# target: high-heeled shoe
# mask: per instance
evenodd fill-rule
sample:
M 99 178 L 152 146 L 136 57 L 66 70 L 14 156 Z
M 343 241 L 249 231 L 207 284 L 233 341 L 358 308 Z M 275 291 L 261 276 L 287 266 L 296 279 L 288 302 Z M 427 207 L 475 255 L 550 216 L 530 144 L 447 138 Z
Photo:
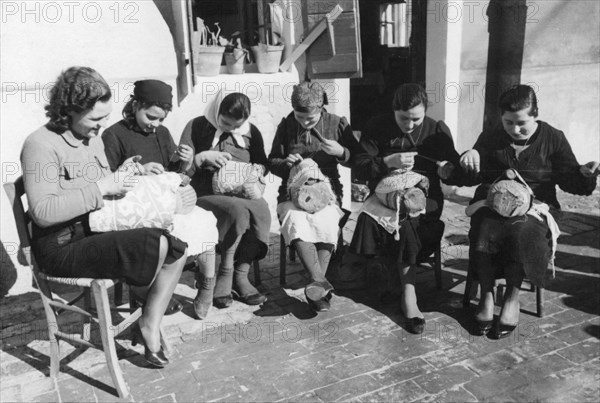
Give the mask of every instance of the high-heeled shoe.
M 132 341 L 131 342 L 132 346 L 136 346 L 141 339 L 142 343 L 144 346 L 144 357 L 147 362 L 153 366 L 159 368 L 163 368 L 170 363 L 164 352 L 162 345 L 158 352 L 152 352 L 147 345 L 144 339 L 138 322 L 133 327 Z
M 268 299 L 264 294 L 260 293 L 252 294 L 244 296 L 243 296 L 238 293 L 234 291 L 232 293 L 234 299 L 235 299 L 247 305 L 255 306 L 256 305 L 260 305 L 266 302 Z
M 212 301 L 206 302 L 201 301 L 198 297 L 196 297 L 193 302 L 193 307 L 197 318 L 201 320 L 205 319 L 208 315 L 208 313 L 213 304 Z
M 316 281 L 306 286 L 304 291 L 307 302 L 311 309 L 317 312 L 324 312 L 329 311 L 331 305 L 330 301 L 332 297 L 333 286 L 327 281 L 320 282 Z
M 426 322 L 424 318 L 416 317 L 412 317 L 414 318 L 407 318 L 406 323 L 405 321 L 406 329 L 406 330 L 413 334 L 422 334 L 424 330 Z
M 505 338 L 511 335 L 513 331 L 517 328 L 518 324 L 511 325 L 501 324 L 499 321 L 494 323 L 488 335 L 489 338 L 497 340 Z
M 231 306 L 233 302 L 233 298 L 231 294 L 225 296 L 215 297 L 213 299 L 213 304 L 215 307 L 220 309 L 227 308 Z
M 492 328 L 493 320 L 479 320 L 475 318 L 475 326 L 472 332 L 476 335 L 482 336 L 488 334 L 488 333 L 491 329 Z

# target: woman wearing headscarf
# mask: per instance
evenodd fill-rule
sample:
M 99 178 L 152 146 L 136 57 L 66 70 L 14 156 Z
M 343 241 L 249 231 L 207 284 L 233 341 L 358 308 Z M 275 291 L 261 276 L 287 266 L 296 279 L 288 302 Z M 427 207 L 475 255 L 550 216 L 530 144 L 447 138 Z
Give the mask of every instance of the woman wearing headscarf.
M 102 135 L 107 158 L 112 171 L 116 170 L 126 159 L 136 155 L 142 156 L 140 162 L 146 175 L 159 175 L 166 171 L 186 172 L 192 163 L 194 154 L 190 146 L 183 145 L 176 147 L 170 132 L 162 123 L 172 108 L 172 87 L 159 80 L 148 79 L 135 82 L 132 96 L 123 109 L 123 119 L 106 129 Z M 200 319 L 205 319 L 209 309 L 200 291 L 203 273 L 214 273 L 215 257 L 215 248 L 218 238 L 214 214 L 196 206 L 185 214 L 175 214 L 173 234 L 188 242 L 188 255 L 192 257 L 196 275 L 196 285 L 198 291 L 193 303 L 196 316 Z M 184 181 L 179 189 L 181 194 L 187 198 L 192 198 L 190 205 L 196 205 L 196 194 Z M 180 311 L 183 305 L 173 298 L 165 314 L 172 314 Z
M 249 305 L 260 305 L 268 299 L 247 280 L 252 261 L 264 258 L 268 250 L 269 233 L 271 218 L 267 202 L 263 198 L 249 199 L 234 196 L 214 194 L 212 183 L 214 173 L 230 161 L 257 164 L 263 176 L 267 173 L 264 143 L 260 131 L 248 121 L 251 110 L 251 103 L 246 95 L 239 93 L 232 93 L 226 96 L 221 90 L 212 101 L 207 105 L 205 115 L 195 118 L 188 123 L 183 132 L 180 142 L 180 147 L 185 145 L 191 147 L 194 157 L 192 166 L 188 172 L 192 185 L 198 196 L 197 205 L 212 212 L 216 216 L 219 235 L 218 249 L 221 255 L 221 260 L 215 280 L 215 273 L 206 273 L 201 290 L 206 300 L 212 299 L 214 306 L 221 308 L 229 307 L 232 303 L 233 297 L 232 290 L 240 301 Z
M 327 97 L 323 88 L 318 82 L 304 82 L 294 87 L 291 100 L 293 110 L 278 126 L 269 157 L 270 170 L 283 179 L 279 191 L 277 212 L 281 225 L 281 232 L 287 245 L 293 245 L 304 267 L 310 274 L 311 282 L 305 289 L 305 295 L 310 306 L 317 311 L 328 311 L 333 287 L 325 277 L 331 255 L 338 241 L 339 229 L 338 223 L 343 215 L 341 208 L 343 190 L 338 169 L 339 164 L 348 165 L 352 151 L 357 145 L 350 126 L 346 119 L 326 111 Z M 291 199 L 290 188 L 299 186 L 310 181 L 321 181 L 331 186 L 333 202 L 315 212 L 308 212 L 294 204 Z M 326 192 L 321 192 L 320 196 L 324 197 Z M 304 167 L 304 161 L 310 161 Z M 295 174 L 290 178 L 291 171 Z M 297 171 L 294 167 L 300 167 Z

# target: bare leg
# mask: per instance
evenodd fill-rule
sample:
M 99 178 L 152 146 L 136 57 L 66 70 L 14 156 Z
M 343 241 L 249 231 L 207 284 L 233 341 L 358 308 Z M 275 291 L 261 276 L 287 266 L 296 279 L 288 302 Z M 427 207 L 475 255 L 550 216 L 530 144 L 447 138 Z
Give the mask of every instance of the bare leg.
M 524 271 L 519 265 L 508 265 L 505 269 L 507 288 L 504 298 L 504 302 L 499 319 L 499 324 L 514 325 L 518 323 L 519 319 L 520 306 L 519 301 L 519 294 L 521 285 L 524 278 Z
M 475 313 L 475 319 L 481 321 L 488 321 L 493 319 L 494 307 L 494 291 L 495 279 L 493 273 L 487 270 L 481 270 L 478 272 L 480 283 L 481 297 Z
M 172 260 L 167 257 L 168 249 L 168 241 L 165 236 L 161 236 L 160 241 L 159 262 L 154 280 L 149 287 L 142 315 L 139 321 L 141 332 L 146 344 L 150 351 L 157 352 L 160 350 L 160 324 L 164 315 L 165 310 L 179 280 L 187 258 L 187 253 L 177 260 Z
M 414 317 L 422 318 L 424 317 L 417 305 L 417 300 L 415 288 L 416 276 L 416 272 L 417 268 L 416 265 L 412 265 L 405 263 L 399 263 L 399 267 L 400 279 L 402 287 L 401 308 L 407 318 L 416 318 Z

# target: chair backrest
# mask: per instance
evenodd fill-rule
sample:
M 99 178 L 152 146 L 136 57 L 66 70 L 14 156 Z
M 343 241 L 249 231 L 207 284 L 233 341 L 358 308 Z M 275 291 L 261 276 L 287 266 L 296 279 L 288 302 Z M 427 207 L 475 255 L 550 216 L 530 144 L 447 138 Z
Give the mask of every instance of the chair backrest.
M 30 244 L 31 238 L 30 228 L 31 224 L 31 219 L 29 215 L 25 210 L 22 199 L 25 193 L 23 178 L 19 177 L 14 183 L 7 183 L 3 185 L 5 191 L 11 204 L 20 242 L 20 247 L 29 266 L 34 265 L 32 257 Z

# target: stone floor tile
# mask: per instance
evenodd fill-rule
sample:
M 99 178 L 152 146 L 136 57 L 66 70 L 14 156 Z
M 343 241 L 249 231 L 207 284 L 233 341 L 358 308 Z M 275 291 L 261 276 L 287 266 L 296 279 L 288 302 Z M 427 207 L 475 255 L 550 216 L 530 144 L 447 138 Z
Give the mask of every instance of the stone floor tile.
M 479 400 L 469 392 L 460 386 L 454 386 L 436 395 L 432 395 L 416 400 L 416 402 L 421 402 L 425 403 L 434 402 L 478 402 Z
M 518 355 L 525 358 L 536 358 L 546 354 L 554 352 L 568 345 L 564 342 L 551 335 L 545 335 L 540 337 L 527 340 L 522 343 L 514 344 L 516 345 L 510 347 L 507 351 Z
M 578 343 L 589 338 L 590 335 L 585 331 L 585 324 L 581 323 L 576 325 L 565 328 L 552 333 L 550 334 L 553 336 L 571 345 Z
M 376 379 L 382 386 L 392 385 L 414 378 L 435 370 L 434 367 L 421 358 L 416 358 L 397 363 L 392 364 L 379 369 L 369 374 Z
M 361 375 L 354 378 L 343 380 L 337 383 L 326 386 L 315 390 L 315 394 L 322 400 L 327 402 L 348 400 L 354 397 L 362 395 L 370 391 L 381 387 L 380 383 L 372 377 L 368 375 Z
M 371 392 L 359 397 L 359 401 L 367 403 L 392 402 L 403 402 L 414 401 L 427 396 L 427 393 L 413 381 L 411 380 L 400 383 L 372 392 Z
M 600 343 L 597 339 L 591 338 L 566 348 L 557 351 L 558 354 L 567 359 L 573 362 L 578 364 L 590 361 L 591 360 L 600 357 Z M 600 376 L 599 379 L 600 382 Z
M 0 387 L 0 401 L 5 402 L 23 402 L 22 392 L 21 394 L 22 388 L 21 384 L 14 384 L 9 386 L 2 383 L 2 387 Z
M 431 372 L 416 378 L 414 380 L 422 389 L 431 394 L 436 394 L 451 386 L 464 383 L 474 378 L 476 374 L 465 367 L 460 365 L 454 365 L 442 369 Z
M 278 392 L 283 396 L 292 396 L 306 393 L 321 387 L 338 383 L 339 379 L 334 376 L 331 372 L 326 369 L 299 369 L 294 368 L 281 370 L 278 376 L 272 379 L 273 385 Z M 328 399 L 324 399 L 317 394 L 323 400 L 328 401 Z

